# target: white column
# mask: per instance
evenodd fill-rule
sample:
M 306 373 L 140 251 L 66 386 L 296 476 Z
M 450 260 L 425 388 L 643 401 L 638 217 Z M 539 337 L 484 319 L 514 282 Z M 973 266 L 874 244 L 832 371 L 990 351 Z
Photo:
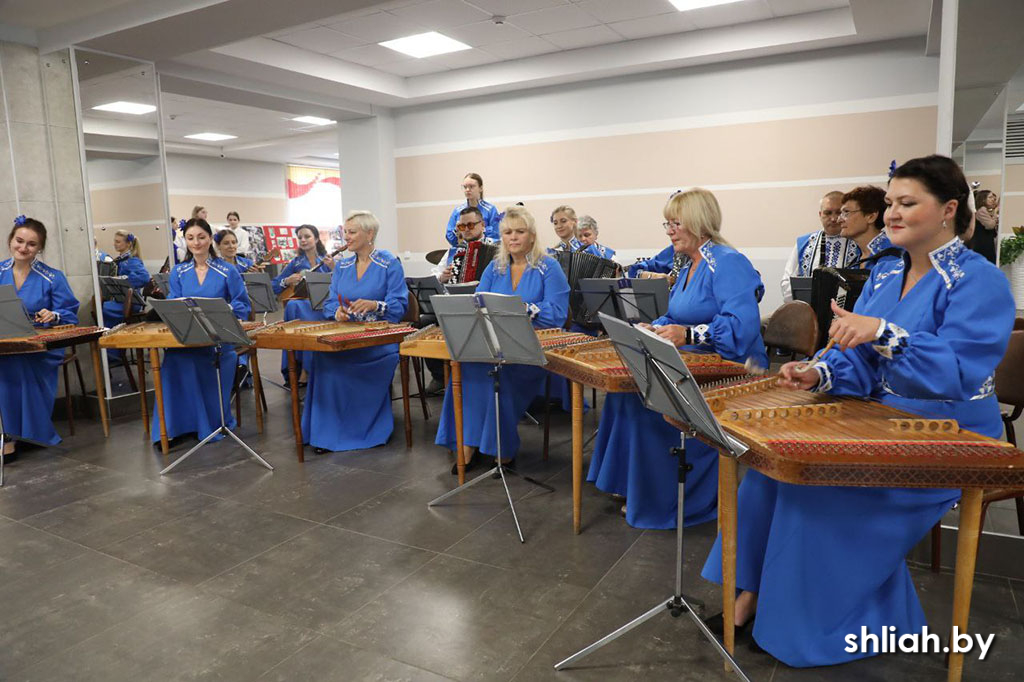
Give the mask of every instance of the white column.
M 959 0 L 943 0 L 942 9 L 939 66 L 938 97 L 938 112 L 936 136 L 936 154 L 951 155 L 952 143 L 954 108 L 958 12 Z
M 384 110 L 371 117 L 340 121 L 338 126 L 339 164 L 341 179 L 342 209 L 346 214 L 353 210 L 370 210 L 380 219 L 381 226 L 376 242 L 377 246 L 398 255 L 396 195 L 394 153 L 394 121 L 390 110 Z

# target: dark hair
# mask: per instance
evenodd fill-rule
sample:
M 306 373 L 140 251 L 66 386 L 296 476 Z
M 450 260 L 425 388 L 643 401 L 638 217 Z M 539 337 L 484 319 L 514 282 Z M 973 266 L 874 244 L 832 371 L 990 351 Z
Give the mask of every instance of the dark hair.
M 229 234 L 237 239 L 237 237 L 230 229 L 224 229 L 219 231 L 213 235 L 213 239 L 215 244 L 219 246 L 225 236 Z
M 308 224 L 302 224 L 295 229 L 295 234 L 297 239 L 299 231 L 305 229 L 310 231 L 314 236 L 316 244 L 317 255 L 322 256 L 326 255 L 326 249 L 321 240 L 319 230 L 314 225 Z
M 199 227 L 211 237 L 211 244 L 209 248 L 209 258 L 216 258 L 216 253 L 213 244 L 214 238 L 212 229 L 206 220 L 199 218 L 192 218 L 186 222 L 183 232 L 184 235 L 191 227 Z M 193 256 L 192 251 L 186 248 L 185 262 L 193 260 Z
M 885 198 L 885 191 L 878 187 L 872 186 L 859 186 L 842 195 L 842 203 L 849 201 L 856 201 L 863 214 L 876 213 L 876 218 L 873 225 L 876 229 L 881 230 L 884 228 Z
M 13 241 L 14 235 L 17 230 L 21 228 L 26 228 L 35 232 L 39 239 L 40 245 L 38 250 L 42 251 L 45 249 L 47 234 L 45 226 L 42 222 L 32 218 L 28 218 L 24 216 L 18 216 L 8 236 L 8 245 Z
M 990 190 L 984 189 L 986 190 L 980 190 L 975 193 L 975 204 L 977 209 L 984 208 L 988 197 L 994 193 Z
M 481 199 L 484 195 L 483 190 L 484 183 L 482 177 L 478 174 L 474 172 L 470 172 L 463 177 L 468 177 L 474 179 L 478 184 L 480 188 L 481 192 Z
M 231 216 L 233 216 L 240 221 L 240 217 L 237 211 L 229 211 L 226 216 L 226 219 L 230 219 Z
M 471 214 L 475 214 L 480 220 L 482 223 L 483 219 L 482 212 L 476 207 L 467 207 L 462 209 L 459 213 L 459 217 Z
M 953 200 L 958 202 L 955 217 L 954 231 L 956 235 L 962 235 L 968 230 L 972 215 L 967 201 L 970 191 L 967 181 L 960 167 L 949 157 L 938 155 L 930 155 L 909 160 L 895 169 L 889 180 L 900 178 L 918 180 L 930 194 L 943 203 Z

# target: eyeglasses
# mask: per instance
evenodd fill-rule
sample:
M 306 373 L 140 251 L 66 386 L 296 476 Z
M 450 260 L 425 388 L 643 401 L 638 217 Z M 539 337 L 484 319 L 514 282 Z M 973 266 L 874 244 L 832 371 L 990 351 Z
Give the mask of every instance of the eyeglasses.
M 822 210 L 820 215 L 827 217 L 839 217 L 842 211 L 838 210 Z
M 845 219 L 851 214 L 859 212 L 863 212 L 862 209 L 842 209 L 839 214 L 841 219 Z
M 661 224 L 666 232 L 672 232 L 670 231 L 681 229 L 682 225 L 679 221 L 668 221 Z
M 459 230 L 464 230 L 472 228 L 476 225 L 481 223 L 481 221 L 475 221 L 473 222 L 457 223 L 455 227 Z

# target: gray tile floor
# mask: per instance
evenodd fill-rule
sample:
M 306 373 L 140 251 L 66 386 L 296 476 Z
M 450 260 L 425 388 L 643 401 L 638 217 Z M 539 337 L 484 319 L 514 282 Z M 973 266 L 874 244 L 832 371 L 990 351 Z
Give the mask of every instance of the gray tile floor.
M 486 483 L 430 511 L 425 502 L 453 486 L 448 453 L 432 445 L 440 402 L 434 398 L 429 422 L 414 412 L 414 448 L 406 450 L 399 421 L 391 444 L 370 451 L 309 457 L 303 466 L 294 460 L 287 393 L 268 384 L 271 412 L 264 435 L 256 435 L 250 396 L 241 435 L 277 467 L 271 474 L 225 443 L 210 447 L 169 476 L 160 477 L 161 459 L 146 443 L 137 417 L 118 420 L 105 440 L 97 423 L 82 423 L 67 452 L 32 450 L 8 467 L 0 508 L 0 680 L 338 680 L 538 680 L 587 681 L 729 680 L 715 655 L 686 621 L 659 617 L 587 659 L 576 669 L 555 674 L 551 665 L 671 595 L 675 535 L 628 528 L 608 498 L 588 486 L 584 491 L 584 533 L 572 535 L 567 417 L 557 416 L 550 461 L 539 460 L 540 428 L 524 425 L 520 470 L 552 483 L 554 495 L 513 480 L 513 492 L 528 543 L 519 545 L 499 483 Z M 1024 661 L 1024 630 L 1018 605 L 1024 584 L 979 576 L 974 592 L 972 630 L 998 635 L 987 661 L 967 660 L 967 680 L 1018 680 Z M 753 680 L 943 680 L 942 659 L 932 656 L 885 656 L 835 668 L 795 670 L 741 648 L 737 656 Z M 696 575 L 713 539 L 716 525 L 709 523 L 687 532 L 687 592 L 714 605 L 721 597 Z M 948 628 L 953 577 L 913 570 L 932 627 Z M 261 365 L 274 368 L 276 358 L 268 353 Z

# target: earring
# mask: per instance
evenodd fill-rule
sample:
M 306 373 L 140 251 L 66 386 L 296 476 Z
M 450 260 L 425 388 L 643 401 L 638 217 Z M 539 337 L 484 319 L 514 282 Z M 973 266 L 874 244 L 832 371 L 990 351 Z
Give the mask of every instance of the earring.
M 948 227 L 946 222 L 944 219 L 942 222 L 942 228 L 945 229 Z

